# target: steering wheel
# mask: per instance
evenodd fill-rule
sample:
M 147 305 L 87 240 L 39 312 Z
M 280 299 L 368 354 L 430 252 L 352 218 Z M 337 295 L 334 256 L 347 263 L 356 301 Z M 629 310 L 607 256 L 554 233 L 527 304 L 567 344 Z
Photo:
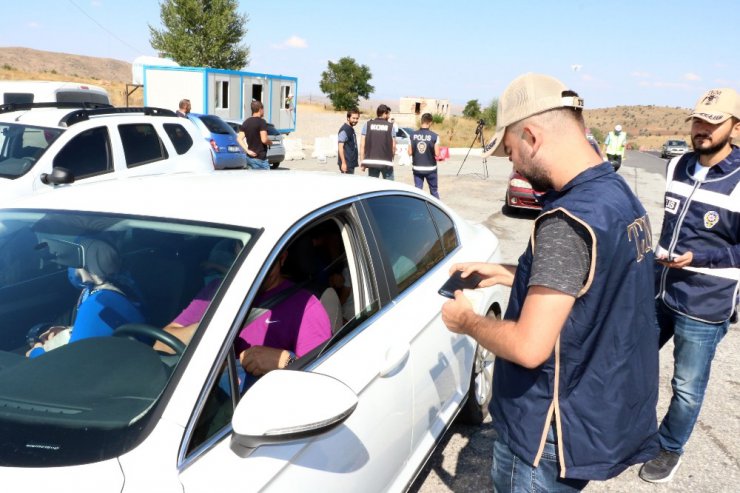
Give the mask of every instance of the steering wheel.
M 159 328 L 145 324 L 132 324 L 123 324 L 115 330 L 113 335 L 118 337 L 147 338 L 154 339 L 164 344 L 173 350 L 177 356 L 182 355 L 186 348 L 185 344 L 176 337 L 169 333 Z

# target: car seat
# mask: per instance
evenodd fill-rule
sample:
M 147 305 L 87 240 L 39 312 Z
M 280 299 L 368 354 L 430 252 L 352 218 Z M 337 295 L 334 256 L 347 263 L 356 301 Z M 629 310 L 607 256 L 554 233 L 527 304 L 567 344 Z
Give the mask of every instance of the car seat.
M 143 310 L 148 324 L 157 327 L 164 327 L 174 319 L 182 309 L 186 278 L 185 267 L 176 257 L 173 253 L 155 248 L 147 248 L 129 257 L 127 261 L 127 270 L 141 293 Z

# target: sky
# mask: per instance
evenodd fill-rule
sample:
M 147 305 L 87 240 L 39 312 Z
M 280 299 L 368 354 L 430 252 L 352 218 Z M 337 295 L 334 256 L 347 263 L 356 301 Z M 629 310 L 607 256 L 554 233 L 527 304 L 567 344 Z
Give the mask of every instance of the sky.
M 475 98 L 485 107 L 516 77 L 528 71 L 554 75 L 584 98 L 587 109 L 639 104 L 690 108 L 707 88 L 730 87 L 740 90 L 739 33 L 740 3 L 736 0 L 689 1 L 639 0 L 515 0 L 403 1 L 291 0 L 255 1 L 239 0 L 240 11 L 249 16 L 244 44 L 251 48 L 251 62 L 245 70 L 298 77 L 298 98 L 321 97 L 319 81 L 329 62 L 348 56 L 371 70 L 374 89 L 370 99 L 396 103 L 401 96 L 446 99 L 459 106 Z M 4 9 L 0 45 L 134 61 L 139 56 L 157 56 L 149 42 L 149 26 L 161 29 L 159 0 L 24 0 Z

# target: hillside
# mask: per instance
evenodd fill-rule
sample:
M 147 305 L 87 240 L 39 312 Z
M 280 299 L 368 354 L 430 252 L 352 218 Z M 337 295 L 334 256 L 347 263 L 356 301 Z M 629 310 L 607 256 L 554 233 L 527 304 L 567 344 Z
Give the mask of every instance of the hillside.
M 131 63 L 118 60 L 44 51 L 18 47 L 0 47 L 0 80 L 67 80 L 98 85 L 107 89 L 115 106 L 126 106 L 126 83 L 131 81 Z M 689 141 L 689 125 L 685 122 L 689 109 L 675 107 L 649 106 L 621 106 L 584 111 L 586 123 L 598 138 L 604 136 L 617 124 L 621 124 L 628 135 L 628 142 L 633 148 L 658 149 L 667 138 L 681 138 Z M 460 117 L 452 117 L 436 127 L 446 145 L 453 147 L 468 147 L 475 136 L 475 121 Z M 299 96 L 300 108 L 311 108 L 312 112 L 334 113 L 327 99 L 322 96 L 311 95 L 309 102 Z M 388 104 L 393 108 L 398 107 L 398 101 L 380 101 L 372 100 L 362 102 L 361 108 L 364 113 L 370 114 L 375 106 L 381 102 Z M 143 101 L 142 91 L 138 88 L 129 98 L 129 106 L 141 105 Z M 337 121 L 341 123 L 344 119 L 344 112 L 336 112 Z M 493 128 L 485 128 L 484 135 L 488 138 L 493 132 Z M 298 122 L 299 127 L 302 120 L 299 115 Z
M 131 81 L 132 75 L 132 67 L 130 63 L 118 60 L 44 51 L 18 47 L 0 47 L 0 80 L 63 80 L 87 83 L 104 87 L 109 93 L 113 104 L 117 106 L 126 106 L 126 83 Z M 141 105 L 143 101 L 143 96 L 140 88 L 129 97 L 129 106 Z

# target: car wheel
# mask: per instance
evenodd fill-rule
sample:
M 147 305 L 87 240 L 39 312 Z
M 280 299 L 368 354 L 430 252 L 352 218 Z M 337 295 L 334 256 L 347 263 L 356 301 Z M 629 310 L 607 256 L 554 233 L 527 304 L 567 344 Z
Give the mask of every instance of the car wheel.
M 280 163 L 279 162 L 277 163 L 270 163 L 270 168 L 273 169 L 277 169 L 279 167 Z
M 477 344 L 473 367 L 471 372 L 470 383 L 467 399 L 458 417 L 461 423 L 473 425 L 478 425 L 483 423 L 489 414 L 488 406 L 493 394 L 492 382 L 494 366 L 494 354 Z M 493 316 L 491 312 L 488 316 Z M 499 319 L 499 316 L 494 317 Z

